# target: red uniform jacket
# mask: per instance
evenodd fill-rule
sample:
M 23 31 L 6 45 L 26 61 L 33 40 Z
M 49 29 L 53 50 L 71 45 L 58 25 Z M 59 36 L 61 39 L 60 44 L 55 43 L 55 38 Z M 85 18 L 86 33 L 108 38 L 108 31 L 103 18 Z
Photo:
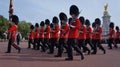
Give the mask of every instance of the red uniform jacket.
M 63 25 L 62 24 L 60 34 L 60 38 L 66 38 L 64 39 L 68 38 L 69 26 L 67 23 Z
M 44 38 L 50 38 L 50 33 L 51 29 L 49 25 L 45 30 Z
M 75 28 L 70 28 L 68 36 L 68 38 L 78 38 L 79 36 L 79 28 L 81 27 L 81 23 L 79 19 L 76 19 L 74 23 L 73 21 L 71 25 L 75 26 Z
M 86 39 L 91 39 L 92 37 L 92 28 L 90 27 L 88 27 L 86 33 Z
M 29 39 L 34 39 L 34 31 L 32 30 L 29 34 Z
M 51 32 L 51 38 L 59 38 L 59 34 L 58 33 L 60 29 L 59 25 L 55 25 L 55 28 L 52 30 L 55 32 Z
M 120 32 L 116 31 L 116 33 L 115 38 L 118 39 L 120 38 Z
M 38 28 L 36 29 L 35 30 L 35 38 L 39 38 L 39 28 Z
M 15 40 L 16 38 L 16 34 L 18 27 L 17 25 L 14 25 L 6 32 L 9 33 L 11 37 L 9 37 Z
M 100 27 L 96 29 L 95 32 L 97 32 L 95 36 L 95 39 L 100 40 L 101 40 L 102 36 L 102 27 Z
M 94 41 L 96 34 L 94 34 L 95 28 L 93 28 L 92 34 L 92 38 Z
M 43 26 L 40 30 L 39 37 L 40 38 L 44 38 L 44 30 Z
M 86 37 L 86 26 L 81 26 L 80 30 L 79 31 L 79 39 L 84 39 L 85 41 Z
M 109 39 L 114 38 L 115 38 L 115 30 L 114 29 L 110 29 L 109 32 Z

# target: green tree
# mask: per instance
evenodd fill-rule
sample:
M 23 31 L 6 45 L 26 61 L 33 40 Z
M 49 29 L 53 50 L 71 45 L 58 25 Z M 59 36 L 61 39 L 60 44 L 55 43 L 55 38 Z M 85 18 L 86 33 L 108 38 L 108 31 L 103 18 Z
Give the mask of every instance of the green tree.
M 23 38 L 27 39 L 28 37 L 28 33 L 30 30 L 31 23 L 29 22 L 24 21 L 20 21 L 18 25 L 18 31 L 21 33 Z
M 4 17 L 1 15 L 0 16 L 0 38 L 4 39 L 2 38 L 4 38 L 4 34 L 7 29 L 8 29 L 8 25 L 9 21 Z

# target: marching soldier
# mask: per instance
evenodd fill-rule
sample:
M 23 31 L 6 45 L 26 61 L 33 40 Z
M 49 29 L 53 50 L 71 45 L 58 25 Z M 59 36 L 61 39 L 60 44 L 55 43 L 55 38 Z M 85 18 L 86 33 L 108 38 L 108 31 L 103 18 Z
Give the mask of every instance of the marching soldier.
M 18 45 L 17 46 L 15 42 L 16 38 L 16 33 L 18 29 L 17 23 L 18 25 L 19 20 L 18 16 L 14 15 L 10 16 L 12 17 L 12 25 L 11 26 L 6 33 L 10 34 L 9 35 L 9 39 L 8 48 L 6 53 L 11 53 L 11 45 L 16 49 L 18 50 L 18 53 L 20 53 L 21 49 Z
M 86 26 L 84 24 L 85 20 L 84 22 L 84 17 L 82 16 L 78 19 L 80 19 L 82 25 L 81 26 L 79 30 L 79 34 L 78 43 L 79 48 L 81 49 L 82 46 L 84 52 L 87 51 L 88 51 L 88 54 L 90 54 L 90 51 L 88 47 L 86 45 L 85 47 L 86 34 Z
M 95 34 L 93 33 L 95 30 L 95 22 L 93 22 L 92 25 L 92 41 L 91 41 L 93 45 L 95 40 Z M 93 46 L 93 50 L 94 48 L 94 44 Z
M 117 47 L 117 45 L 115 45 L 115 36 L 114 23 L 112 21 L 109 26 L 109 35 L 108 33 L 109 37 L 108 42 L 109 49 L 112 49 L 112 44 L 115 46 L 113 47 Z
M 67 15 L 65 13 L 61 12 L 59 15 L 59 16 L 61 23 L 60 36 L 58 47 L 58 51 L 57 55 L 54 56 L 57 57 L 61 57 L 63 52 L 63 48 L 64 46 L 67 51 L 67 47 L 66 44 L 68 36 L 69 26 L 67 22 Z
M 53 54 L 54 52 L 54 46 L 58 47 L 56 46 L 58 46 L 58 42 L 59 34 L 58 33 L 60 29 L 59 26 L 59 21 L 57 17 L 53 17 L 52 24 L 53 22 L 53 27 L 51 29 L 51 37 L 50 42 L 51 40 L 50 52 L 47 54 Z
M 100 27 L 101 23 L 100 19 L 98 18 L 96 18 L 95 21 L 95 27 L 93 31 L 94 38 L 93 43 L 94 49 L 92 53 L 92 54 L 96 54 L 97 52 L 97 48 L 98 46 L 100 50 L 101 49 L 105 55 L 106 52 L 102 45 L 101 44 L 101 39 L 102 31 L 102 27 Z
M 46 27 L 44 31 L 44 45 L 48 44 L 47 45 L 45 48 L 47 49 L 50 49 L 50 34 L 51 28 L 50 27 L 50 23 L 49 19 L 46 19 L 45 22 Z
M 40 45 L 39 42 L 39 24 L 37 22 L 35 25 L 35 33 L 34 44 L 33 49 L 38 50 L 39 50 Z
M 120 27 L 116 26 L 116 33 L 115 40 L 115 44 L 116 46 L 114 47 L 118 48 L 117 44 L 120 43 L 119 40 L 120 42 L 120 35 L 119 28 Z
M 45 52 L 45 47 L 46 47 L 44 43 L 44 25 L 45 25 L 44 21 L 41 21 L 40 26 L 39 39 L 39 43 L 42 49 L 41 52 Z
M 82 61 L 84 59 L 84 55 L 83 54 L 79 48 L 76 42 L 77 42 L 78 36 L 79 38 L 79 32 L 78 34 L 79 30 L 80 26 L 81 28 L 81 23 L 79 19 L 78 20 L 79 11 L 78 7 L 76 5 L 72 5 L 70 8 L 70 14 L 72 17 L 72 21 L 70 23 L 69 27 L 70 27 L 69 31 L 67 44 L 68 48 L 67 47 L 68 58 L 64 59 L 68 61 L 73 60 L 73 56 L 72 47 L 74 48 L 76 52 L 78 52 L 81 56 Z
M 31 48 L 31 43 L 34 47 L 34 26 L 32 24 L 30 27 L 31 30 L 29 34 L 28 47 L 29 48 Z
M 86 36 L 85 45 L 86 47 L 88 43 L 89 44 L 91 48 L 91 50 L 93 50 L 92 39 L 92 28 L 90 26 L 90 22 L 87 18 L 85 22 L 85 23 L 87 31 L 86 32 Z

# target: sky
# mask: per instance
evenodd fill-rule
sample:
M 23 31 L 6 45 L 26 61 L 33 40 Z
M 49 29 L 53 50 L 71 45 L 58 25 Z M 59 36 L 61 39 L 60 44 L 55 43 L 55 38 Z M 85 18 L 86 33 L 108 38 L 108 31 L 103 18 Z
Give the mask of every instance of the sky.
M 60 12 L 62 12 L 66 13 L 68 17 L 70 17 L 69 12 L 69 10 L 70 6 L 74 4 L 74 5 L 78 6 L 79 10 L 82 10 L 81 14 L 78 16 L 83 16 L 87 19 L 89 19 L 91 23 L 94 22 L 95 18 L 100 18 L 102 22 L 102 18 L 104 9 L 104 6 L 107 2 L 108 4 L 108 10 L 109 14 L 111 17 L 111 21 L 115 23 L 115 25 L 116 25 L 120 26 L 119 19 L 120 21 L 120 12 L 119 14 L 120 10 L 120 0 L 13 0 L 13 2 L 14 14 L 18 15 L 20 20 L 21 21 L 26 20 L 24 21 L 31 22 L 33 24 L 37 23 L 35 22 L 40 23 L 42 21 L 44 21 L 46 19 L 50 19 L 50 22 L 54 16 L 57 16 L 58 17 Z M 8 18 L 9 1 L 10 0 L 0 0 L 0 14 L 7 18 Z

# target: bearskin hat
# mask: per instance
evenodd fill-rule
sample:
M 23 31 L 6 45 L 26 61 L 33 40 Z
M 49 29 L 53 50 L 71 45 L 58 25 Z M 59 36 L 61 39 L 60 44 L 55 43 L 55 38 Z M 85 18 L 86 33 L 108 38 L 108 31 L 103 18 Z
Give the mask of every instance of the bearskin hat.
M 78 16 L 79 14 L 79 10 L 77 6 L 76 5 L 72 5 L 70 8 L 70 15 L 76 14 L 74 15 Z
M 12 22 L 16 24 L 16 26 L 19 22 L 19 19 L 17 15 L 12 15 L 11 19 L 12 17 Z
M 57 17 L 55 16 L 54 15 L 52 22 L 53 23 L 59 23 L 59 21 Z
M 49 19 L 46 19 L 45 22 L 46 25 L 50 25 L 50 23 Z
M 30 29 L 33 30 L 34 28 L 33 24 L 32 26 L 31 24 Z
M 101 25 L 101 20 L 98 18 L 95 19 L 95 24 Z
M 37 27 L 38 29 L 39 25 L 38 22 L 37 24 L 36 22 L 35 27 Z
M 116 25 L 116 30 L 120 31 L 119 30 L 119 27 L 117 26 Z
M 86 19 L 85 21 L 85 25 L 90 26 L 90 23 L 89 19 Z
M 79 19 L 80 20 L 82 25 L 84 25 L 85 21 L 85 19 L 82 15 Z
M 92 25 L 93 29 L 95 26 L 95 22 L 93 22 Z
M 50 27 L 53 28 L 53 23 L 52 24 L 51 22 Z
M 72 18 L 69 18 L 68 23 L 70 24 L 72 20 Z
M 114 23 L 112 21 L 109 25 L 110 28 L 114 28 Z
M 44 26 L 45 22 L 44 24 L 44 21 L 41 21 L 40 26 Z
M 62 20 L 67 21 L 67 15 L 64 13 L 62 11 L 59 15 L 60 20 Z

